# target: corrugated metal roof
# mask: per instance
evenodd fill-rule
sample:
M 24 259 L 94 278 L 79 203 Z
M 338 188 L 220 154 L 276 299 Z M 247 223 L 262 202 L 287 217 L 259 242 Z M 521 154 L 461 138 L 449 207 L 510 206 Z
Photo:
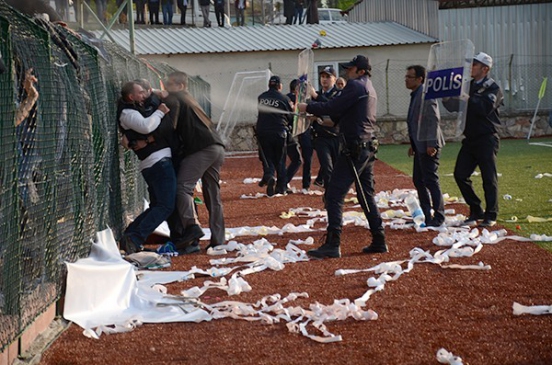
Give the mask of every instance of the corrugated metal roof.
M 369 0 L 359 0 L 352 8 L 348 10 L 348 21 L 353 22 L 395 21 L 417 31 L 431 36 L 438 37 L 439 32 L 438 19 L 438 2 L 433 0 L 418 0 L 414 1 L 410 0 Z
M 153 28 L 135 29 L 135 50 L 137 55 L 166 54 L 191 54 L 292 50 L 297 50 L 310 47 L 317 38 L 322 42 L 321 48 L 341 48 L 407 44 L 430 43 L 437 42 L 435 38 L 430 37 L 393 22 L 371 22 L 369 23 L 353 23 L 293 25 L 219 28 Z M 129 30 L 111 30 L 111 35 L 118 44 L 129 51 Z M 100 37 L 104 31 L 95 31 L 95 36 Z M 321 36 L 321 31 L 325 32 L 326 36 Z

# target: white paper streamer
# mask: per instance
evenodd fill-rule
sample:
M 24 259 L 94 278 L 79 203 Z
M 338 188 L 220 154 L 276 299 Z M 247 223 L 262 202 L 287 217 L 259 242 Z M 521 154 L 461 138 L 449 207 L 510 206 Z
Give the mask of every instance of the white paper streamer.
M 514 301 L 513 306 L 513 314 L 515 315 L 530 314 L 535 315 L 552 314 L 552 305 L 547 305 L 525 306 L 520 304 Z
M 439 363 L 453 365 L 463 365 L 463 362 L 461 358 L 457 356 L 455 356 L 450 352 L 443 348 L 442 348 L 437 351 L 437 359 Z

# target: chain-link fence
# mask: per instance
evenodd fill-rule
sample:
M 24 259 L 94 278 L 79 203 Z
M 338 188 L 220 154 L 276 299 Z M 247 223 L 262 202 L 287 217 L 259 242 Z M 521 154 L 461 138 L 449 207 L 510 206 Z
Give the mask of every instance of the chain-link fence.
M 99 44 L 85 34 L 78 34 L 48 22 L 27 18 L 0 1 L 0 53 L 8 71 L 0 75 L 0 234 L 0 351 L 17 338 L 30 323 L 62 295 L 65 275 L 64 261 L 71 262 L 88 255 L 91 240 L 97 231 L 110 227 L 118 238 L 128 221 L 142 210 L 147 195 L 144 181 L 139 172 L 136 156 L 120 148 L 116 117 L 116 103 L 122 83 L 139 78 L 148 79 L 156 88 L 173 68 L 163 64 L 151 64 L 139 59 L 111 43 Z M 37 78 L 38 99 L 29 110 L 25 118 L 18 120 L 16 113 L 28 100 L 24 85 L 25 75 L 30 69 Z M 208 111 L 209 85 L 197 77 L 190 77 L 190 90 Z

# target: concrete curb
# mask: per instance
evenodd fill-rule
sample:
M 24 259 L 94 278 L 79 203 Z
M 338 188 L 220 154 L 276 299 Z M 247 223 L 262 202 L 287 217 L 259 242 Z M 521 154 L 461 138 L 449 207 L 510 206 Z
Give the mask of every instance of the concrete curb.
M 33 342 L 28 350 L 20 355 L 18 357 L 13 363 L 13 365 L 38 365 L 41 361 L 42 355 L 61 334 L 70 327 L 71 323 L 58 316 L 50 324 L 46 330 L 41 333 L 37 337 Z

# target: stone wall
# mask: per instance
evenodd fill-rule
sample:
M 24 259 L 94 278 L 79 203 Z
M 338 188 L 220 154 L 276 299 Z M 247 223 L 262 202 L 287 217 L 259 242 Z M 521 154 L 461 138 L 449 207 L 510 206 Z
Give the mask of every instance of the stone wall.
M 408 131 L 404 117 L 380 117 L 377 122 L 379 129 L 378 133 L 381 143 L 388 144 L 395 144 L 408 143 Z M 502 138 L 526 138 L 531 124 L 533 113 L 522 113 L 510 114 L 502 113 L 501 118 L 503 126 L 499 132 Z M 229 142 L 227 145 L 227 151 L 253 151 L 257 149 L 257 143 L 253 133 L 253 124 L 242 124 L 235 126 Z M 550 116 L 547 112 L 537 115 L 531 137 L 552 136 L 552 127 L 549 123 Z M 445 122 L 445 137 L 447 141 L 460 141 L 463 137 L 457 133 L 453 124 Z

